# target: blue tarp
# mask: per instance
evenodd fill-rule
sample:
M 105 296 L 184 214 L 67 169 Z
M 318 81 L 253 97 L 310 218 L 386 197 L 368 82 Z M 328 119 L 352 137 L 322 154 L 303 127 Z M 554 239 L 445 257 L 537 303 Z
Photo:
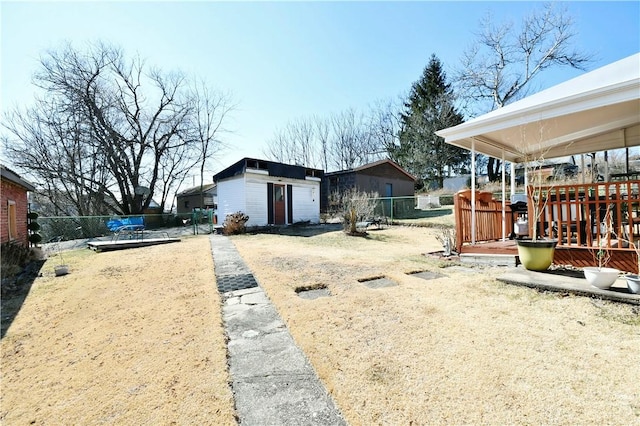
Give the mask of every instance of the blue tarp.
M 122 229 L 126 227 L 129 229 L 140 230 L 144 229 L 144 218 L 140 216 L 141 217 L 132 217 L 124 218 L 112 219 L 107 222 L 107 226 L 110 231 L 115 232 Z

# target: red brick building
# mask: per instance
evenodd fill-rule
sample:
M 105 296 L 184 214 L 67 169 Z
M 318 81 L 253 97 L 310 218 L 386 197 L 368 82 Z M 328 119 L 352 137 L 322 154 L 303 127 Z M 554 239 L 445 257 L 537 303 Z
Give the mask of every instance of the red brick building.
M 24 180 L 17 174 L 4 166 L 0 165 L 0 203 L 1 207 L 0 220 L 0 242 L 5 243 L 11 241 L 15 241 L 28 246 L 27 214 L 28 212 L 28 205 L 27 192 L 35 190 L 34 186 Z

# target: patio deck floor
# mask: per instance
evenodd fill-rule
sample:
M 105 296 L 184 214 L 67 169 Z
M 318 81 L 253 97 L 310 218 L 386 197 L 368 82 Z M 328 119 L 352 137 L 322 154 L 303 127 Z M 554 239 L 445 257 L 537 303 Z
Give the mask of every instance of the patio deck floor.
M 511 255 L 518 256 L 518 250 L 515 240 L 504 240 L 506 241 L 501 241 L 479 242 L 473 245 L 471 244 L 466 244 L 462 245 L 461 252 L 460 254 L 490 254 Z
M 576 294 L 586 296 L 631 304 L 640 305 L 640 294 L 633 294 L 628 290 L 624 277 L 620 277 L 609 290 L 603 290 L 592 286 L 588 284 L 580 271 L 549 270 L 542 272 L 536 272 L 527 270 L 521 266 L 510 268 L 506 273 L 497 278 L 498 281 L 510 284 L 524 286 L 541 290 Z

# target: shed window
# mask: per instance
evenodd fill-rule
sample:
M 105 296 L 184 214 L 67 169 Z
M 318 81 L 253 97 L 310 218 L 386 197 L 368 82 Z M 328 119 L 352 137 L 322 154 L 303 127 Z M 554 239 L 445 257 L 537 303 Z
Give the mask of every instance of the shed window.
M 263 170 L 268 170 L 268 166 L 266 162 L 257 160 L 247 160 L 246 166 L 247 168 Z
M 15 201 L 9 200 L 8 203 L 8 224 L 9 240 L 13 240 L 17 238 L 17 212 L 16 205 Z
M 185 200 L 184 203 L 184 208 L 189 208 L 190 202 L 189 204 L 189 200 Z

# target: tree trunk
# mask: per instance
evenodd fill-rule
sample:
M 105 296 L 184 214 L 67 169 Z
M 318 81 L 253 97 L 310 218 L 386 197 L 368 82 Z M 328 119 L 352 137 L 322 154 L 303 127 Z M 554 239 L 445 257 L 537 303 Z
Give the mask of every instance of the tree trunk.
M 500 180 L 501 160 L 493 158 L 494 157 L 489 157 L 487 166 L 487 170 L 488 178 L 490 182 L 494 182 Z

